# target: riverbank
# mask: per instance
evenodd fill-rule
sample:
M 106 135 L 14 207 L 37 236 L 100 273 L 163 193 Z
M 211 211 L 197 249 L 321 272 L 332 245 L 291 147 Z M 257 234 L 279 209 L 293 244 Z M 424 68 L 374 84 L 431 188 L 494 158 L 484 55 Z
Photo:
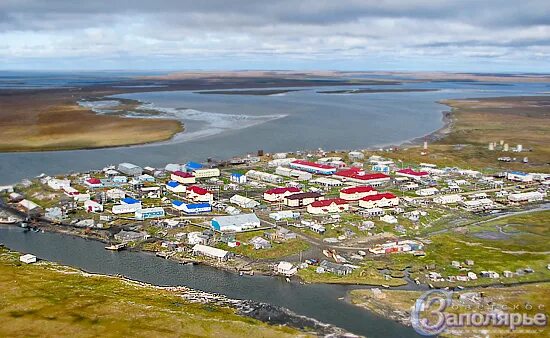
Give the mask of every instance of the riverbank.
M 163 336 L 186 335 L 241 337 L 248 334 L 269 337 L 287 337 L 318 335 L 345 335 L 344 330 L 296 314 L 286 309 L 256 302 L 231 299 L 224 296 L 195 290 L 185 287 L 161 287 L 120 277 L 87 273 L 80 270 L 44 261 L 31 265 L 21 264 L 18 260 L 19 254 L 0 247 L 0 287 L 3 291 L 1 316 L 11 324 L 0 328 L 2 335 L 13 336 L 25 335 L 50 335 L 56 332 L 101 335 L 116 332 L 120 335 L 143 336 Z

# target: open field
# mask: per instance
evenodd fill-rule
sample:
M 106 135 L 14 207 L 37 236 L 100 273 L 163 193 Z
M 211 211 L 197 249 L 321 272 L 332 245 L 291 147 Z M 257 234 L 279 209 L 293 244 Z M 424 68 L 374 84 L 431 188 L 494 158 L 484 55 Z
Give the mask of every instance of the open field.
M 93 148 L 138 144 L 170 139 L 173 135 L 183 130 L 181 123 L 173 120 L 130 118 L 125 118 L 118 116 L 100 115 L 80 106 L 76 102 L 82 93 L 74 94 L 63 92 L 40 91 L 28 96 L 22 93 L 14 93 L 10 95 L 0 95 L 0 104 L 3 108 L 0 112 L 0 151 L 25 151 Z
M 300 335 L 298 331 L 285 327 L 270 326 L 253 319 L 239 316 L 231 309 L 214 306 L 188 303 L 173 292 L 126 282 L 116 278 L 101 276 L 87 276 L 74 269 L 45 262 L 27 266 L 18 261 L 19 254 L 10 252 L 2 248 L 0 254 L 0 301 L 2 305 L 0 312 L 1 321 L 10 325 L 0 325 L 0 335 L 6 337 L 51 336 L 130 336 L 134 337 L 195 336 L 241 337 L 246 336 L 279 337 L 288 337 Z
M 450 125 L 441 132 L 436 134 L 438 138 L 434 143 L 429 144 L 427 155 L 422 155 L 420 147 L 407 147 L 385 155 L 389 157 L 402 159 L 406 162 L 429 162 L 443 166 L 457 166 L 465 168 L 470 168 L 504 170 L 523 170 L 543 172 L 550 172 L 550 96 L 526 96 L 455 100 L 448 100 L 441 102 L 452 107 L 451 120 Z M 510 149 L 518 144 L 523 145 L 524 151 L 520 153 L 506 152 L 500 150 L 488 151 L 489 142 L 500 142 L 500 139 L 509 144 Z M 518 159 L 509 163 L 499 162 L 498 158 L 504 156 L 514 157 Z M 520 163 L 524 156 L 529 158 L 529 164 Z
M 508 287 L 492 287 L 475 289 L 453 293 L 451 306 L 447 308 L 446 313 L 457 313 L 476 312 L 483 313 L 490 312 L 491 306 L 498 308 L 508 307 L 510 312 L 526 313 L 532 316 L 539 312 L 546 313 L 550 303 L 550 283 L 541 283 L 539 284 L 530 284 Z M 383 297 L 375 297 L 371 290 L 354 290 L 350 292 L 350 299 L 351 303 L 367 309 L 385 317 L 390 318 L 410 326 L 410 312 L 416 300 L 423 294 L 419 291 L 382 290 Z M 548 336 L 548 326 L 542 328 L 528 327 L 519 328 L 513 333 L 513 337 L 539 337 Z M 468 336 L 472 337 L 485 336 L 478 328 L 470 327 L 455 329 L 443 332 L 442 336 Z M 491 332 L 490 337 L 512 337 L 508 327 L 487 327 Z M 461 294 L 482 292 L 481 301 L 474 303 L 458 299 Z M 525 308 L 525 304 L 530 304 L 532 308 Z M 542 312 L 538 307 L 543 306 Z

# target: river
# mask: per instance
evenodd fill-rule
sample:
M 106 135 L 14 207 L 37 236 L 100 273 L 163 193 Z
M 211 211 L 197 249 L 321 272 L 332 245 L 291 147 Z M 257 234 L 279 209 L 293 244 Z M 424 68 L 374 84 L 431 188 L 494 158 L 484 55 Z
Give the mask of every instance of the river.
M 414 330 L 390 320 L 379 317 L 367 311 L 349 304 L 339 298 L 344 297 L 353 286 L 314 284 L 303 285 L 296 282 L 287 283 L 283 279 L 264 276 L 244 276 L 202 265 L 182 265 L 174 261 L 163 259 L 147 253 L 126 251 L 116 252 L 105 250 L 103 243 L 60 233 L 45 233 L 25 232 L 20 228 L 9 226 L 0 227 L 0 242 L 11 249 L 26 253 L 31 253 L 42 259 L 78 268 L 90 272 L 105 274 L 119 274 L 131 279 L 162 286 L 185 286 L 208 292 L 223 294 L 231 298 L 252 300 L 285 307 L 299 314 L 341 327 L 351 332 L 371 337 L 418 337 Z
M 183 163 L 190 160 L 203 161 L 209 158 L 225 159 L 263 149 L 268 152 L 324 148 L 329 149 L 359 149 L 390 144 L 395 144 L 430 133 L 442 126 L 442 112 L 449 108 L 435 102 L 443 99 L 454 98 L 523 95 L 533 95 L 548 89 L 542 84 L 518 83 L 510 85 L 439 82 L 435 83 L 407 83 L 397 88 L 432 88 L 438 91 L 424 92 L 375 93 L 363 94 L 319 94 L 321 90 L 351 89 L 342 87 L 305 88 L 284 94 L 267 96 L 239 95 L 198 94 L 191 91 L 157 92 L 126 94 L 120 97 L 140 100 L 179 118 L 185 123 L 186 131 L 171 141 L 151 145 L 74 151 L 0 153 L 0 184 L 11 184 L 27 177 L 33 177 L 41 173 L 56 174 L 102 168 L 106 165 L 125 162 L 162 167 L 168 163 Z M 386 89 L 398 86 L 377 86 Z

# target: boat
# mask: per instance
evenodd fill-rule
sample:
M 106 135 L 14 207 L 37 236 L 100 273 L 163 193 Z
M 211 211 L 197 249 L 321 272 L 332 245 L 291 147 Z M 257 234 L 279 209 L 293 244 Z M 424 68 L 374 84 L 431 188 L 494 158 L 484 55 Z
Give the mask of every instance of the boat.
M 15 218 L 10 216 L 11 217 L 5 218 L 0 218 L 0 224 L 14 224 L 19 220 Z
M 390 288 L 390 286 L 385 284 L 380 285 L 385 288 Z
M 415 283 L 418 285 L 420 285 L 420 281 L 417 279 L 415 279 Z
M 290 283 L 290 278 L 286 277 L 285 281 L 286 279 L 286 282 Z
M 109 246 L 106 246 L 105 249 L 115 251 L 119 251 L 125 248 L 127 244 L 121 243 L 118 244 L 113 244 Z
M 21 228 L 26 228 L 24 229 L 28 228 L 28 223 L 24 222 L 21 222 L 20 225 Z

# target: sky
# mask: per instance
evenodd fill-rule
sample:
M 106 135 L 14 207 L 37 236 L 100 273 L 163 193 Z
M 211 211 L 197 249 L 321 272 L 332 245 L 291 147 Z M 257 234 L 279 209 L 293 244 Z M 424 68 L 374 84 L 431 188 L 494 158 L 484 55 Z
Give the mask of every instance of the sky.
M 550 0 L 480 0 L 441 1 L 435 0 L 355 1 L 333 0 L 223 0 L 0 0 L 0 70 L 226 70 L 249 69 L 430 71 L 521 72 L 550 73 Z

